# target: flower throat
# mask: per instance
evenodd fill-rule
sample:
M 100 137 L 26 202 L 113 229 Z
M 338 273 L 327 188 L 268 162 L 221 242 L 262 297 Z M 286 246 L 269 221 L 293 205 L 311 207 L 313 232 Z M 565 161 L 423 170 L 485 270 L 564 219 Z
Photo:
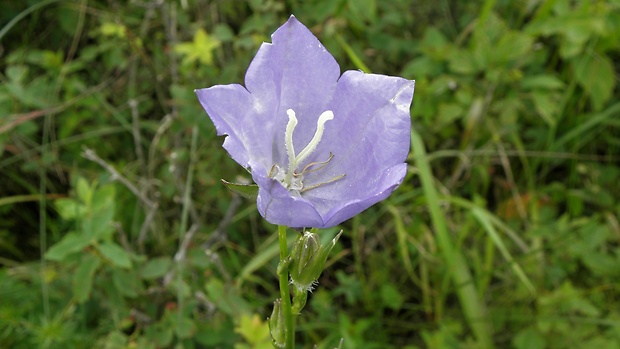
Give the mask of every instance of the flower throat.
M 313 137 L 305 148 L 298 154 L 295 153 L 293 142 L 293 133 L 298 122 L 294 110 L 288 108 L 287 113 L 289 119 L 286 127 L 285 136 L 285 143 L 289 164 L 286 171 L 281 167 L 276 164 L 274 164 L 268 177 L 278 180 L 290 191 L 296 191 L 300 193 L 334 182 L 345 177 L 345 174 L 337 176 L 325 182 L 308 186 L 304 186 L 303 181 L 303 176 L 308 173 L 318 171 L 322 169 L 332 160 L 334 156 L 331 152 L 327 160 L 320 162 L 311 162 L 304 167 L 301 172 L 296 172 L 298 165 L 308 158 L 316 149 L 322 138 L 327 121 L 333 120 L 335 114 L 330 110 L 323 112 L 318 118 L 316 131 Z

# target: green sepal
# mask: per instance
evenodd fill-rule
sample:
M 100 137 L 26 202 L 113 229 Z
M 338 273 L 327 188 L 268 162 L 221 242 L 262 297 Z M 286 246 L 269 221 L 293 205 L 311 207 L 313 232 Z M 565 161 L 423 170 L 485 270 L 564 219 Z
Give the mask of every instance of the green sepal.
M 222 183 L 230 190 L 235 193 L 243 197 L 254 200 L 258 197 L 258 191 L 259 190 L 258 185 L 254 184 L 248 184 L 232 183 L 225 180 L 221 179 Z

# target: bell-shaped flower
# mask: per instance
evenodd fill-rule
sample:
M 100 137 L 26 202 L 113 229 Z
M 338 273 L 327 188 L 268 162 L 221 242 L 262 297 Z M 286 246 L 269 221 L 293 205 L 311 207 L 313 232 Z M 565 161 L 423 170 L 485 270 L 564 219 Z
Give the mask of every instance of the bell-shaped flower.
M 332 227 L 352 217 L 385 198 L 401 183 L 406 173 L 405 160 L 409 151 L 410 123 L 410 105 L 413 97 L 414 81 L 396 77 L 364 73 L 359 71 L 346 71 L 341 77 L 339 64 L 310 31 L 293 16 L 272 35 L 272 43 L 263 43 L 246 72 L 245 87 L 239 84 L 221 85 L 195 90 L 200 102 L 212 120 L 219 135 L 227 135 L 223 145 L 235 161 L 250 171 L 253 179 L 259 188 L 257 202 L 259 212 L 269 222 L 296 228 L 309 227 Z

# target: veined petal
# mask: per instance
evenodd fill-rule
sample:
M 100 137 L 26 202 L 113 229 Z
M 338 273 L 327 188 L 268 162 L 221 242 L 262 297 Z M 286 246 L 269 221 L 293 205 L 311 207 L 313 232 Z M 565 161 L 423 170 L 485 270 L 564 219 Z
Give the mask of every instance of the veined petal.
M 267 133 L 261 138 L 268 139 L 276 144 L 283 144 L 285 127 L 288 121 L 286 110 L 291 109 L 295 111 L 299 123 L 296 130 L 306 130 L 296 132 L 293 139 L 294 144 L 297 149 L 303 149 L 313 136 L 317 117 L 322 113 L 332 94 L 340 75 L 340 68 L 333 57 L 310 31 L 292 15 L 288 21 L 274 32 L 272 36 L 272 43 L 263 43 L 248 69 L 245 79 L 247 89 L 256 98 L 269 105 L 278 105 L 273 115 L 279 127 L 268 130 L 261 126 Z M 275 162 L 286 164 L 286 153 L 284 147 L 276 146 L 274 150 Z
M 322 183 L 340 174 L 345 174 L 345 178 L 307 192 L 306 197 L 316 203 L 318 211 L 325 217 L 337 203 L 361 200 L 370 206 L 384 198 L 372 202 L 365 199 L 371 197 L 379 197 L 386 187 L 382 180 L 385 176 L 387 170 L 404 163 L 409 150 L 410 134 L 410 114 L 409 110 L 414 90 L 414 82 L 401 78 L 361 73 L 356 71 L 347 71 L 339 81 L 332 101 L 329 105 L 334 112 L 335 117 L 330 126 L 325 132 L 324 140 L 316 151 L 318 159 L 331 151 L 335 157 L 323 171 L 309 174 L 306 179 L 309 183 Z
M 407 164 L 401 163 L 385 171 L 383 175 L 377 182 L 374 190 L 368 192 L 364 197 L 342 202 L 328 212 L 324 217 L 324 228 L 331 227 L 336 225 L 360 213 L 376 203 L 385 199 L 400 185 L 406 174 L 407 170 Z
M 273 144 L 263 139 L 264 129 L 272 129 L 276 127 L 274 118 L 272 117 L 274 106 L 270 106 L 253 97 L 243 86 L 236 84 L 229 85 L 217 85 L 210 88 L 200 89 L 195 91 L 200 102 L 209 115 L 215 126 L 218 135 L 227 135 L 223 145 L 234 160 L 247 169 L 251 158 L 266 165 L 272 162 L 271 156 Z

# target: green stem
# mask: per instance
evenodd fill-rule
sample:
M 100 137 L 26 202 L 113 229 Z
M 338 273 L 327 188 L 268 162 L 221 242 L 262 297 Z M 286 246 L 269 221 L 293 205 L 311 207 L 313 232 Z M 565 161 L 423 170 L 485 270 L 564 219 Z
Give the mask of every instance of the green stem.
M 288 255 L 288 249 L 286 231 L 286 226 L 278 226 L 278 231 L 280 251 L 280 264 L 278 270 L 279 282 L 281 297 L 281 305 L 285 322 L 286 334 L 286 349 L 294 349 L 295 345 L 295 325 L 292 310 L 288 278 L 288 266 L 286 266 Z

